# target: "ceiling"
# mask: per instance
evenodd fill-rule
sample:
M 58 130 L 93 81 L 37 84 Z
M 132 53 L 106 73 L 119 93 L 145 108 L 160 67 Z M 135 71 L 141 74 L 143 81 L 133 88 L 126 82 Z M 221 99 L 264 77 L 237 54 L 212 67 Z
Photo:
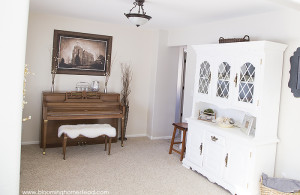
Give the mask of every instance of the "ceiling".
M 161 29 L 180 28 L 199 24 L 205 22 L 210 22 L 218 20 L 268 12 L 277 11 L 297 3 L 294 0 L 217 0 L 147 0 L 144 4 L 144 8 L 148 15 L 152 16 L 152 19 L 141 28 L 157 28 Z M 30 0 L 30 11 L 34 12 L 60 15 L 98 21 L 100 22 L 120 24 L 128 25 L 132 25 L 124 15 L 124 13 L 128 13 L 133 6 L 134 0 Z

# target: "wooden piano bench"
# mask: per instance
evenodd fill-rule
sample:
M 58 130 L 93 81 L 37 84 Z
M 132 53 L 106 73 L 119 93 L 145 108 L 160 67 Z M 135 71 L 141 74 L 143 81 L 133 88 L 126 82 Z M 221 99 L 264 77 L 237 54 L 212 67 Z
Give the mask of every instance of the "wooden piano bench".
M 95 138 L 101 136 L 105 136 L 105 150 L 106 152 L 107 144 L 107 139 L 109 139 L 109 142 L 108 155 L 110 155 L 111 143 L 111 139 L 116 136 L 116 129 L 110 125 L 108 124 L 79 124 L 77 125 L 61 125 L 58 130 L 58 137 L 62 137 L 60 136 L 63 135 L 63 158 L 65 161 L 66 148 L 67 142 L 67 138 L 71 138 L 72 139 L 82 136 L 90 138 Z

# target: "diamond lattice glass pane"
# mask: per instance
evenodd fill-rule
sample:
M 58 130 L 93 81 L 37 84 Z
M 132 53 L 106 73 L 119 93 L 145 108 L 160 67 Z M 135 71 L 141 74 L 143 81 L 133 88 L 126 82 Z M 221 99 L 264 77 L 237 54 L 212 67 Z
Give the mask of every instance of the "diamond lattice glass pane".
M 210 76 L 211 74 L 210 69 L 210 65 L 207 61 L 203 61 L 205 62 L 201 63 L 200 67 L 200 71 L 199 76 L 200 74 L 199 83 L 198 93 L 208 94 L 208 92 L 210 81 Z
M 240 101 L 249 103 L 253 103 L 254 84 L 253 83 L 255 79 L 255 67 L 250 63 L 245 63 L 241 68 L 240 75 L 239 94 L 238 101 Z
M 240 81 L 247 82 L 254 82 L 255 76 L 255 67 L 250 63 L 245 63 L 241 68 L 240 77 Z
M 228 98 L 229 94 L 229 88 L 230 70 L 230 65 L 228 63 L 224 62 L 219 66 L 218 75 L 217 91 L 216 96 L 219 97 L 224 98 Z

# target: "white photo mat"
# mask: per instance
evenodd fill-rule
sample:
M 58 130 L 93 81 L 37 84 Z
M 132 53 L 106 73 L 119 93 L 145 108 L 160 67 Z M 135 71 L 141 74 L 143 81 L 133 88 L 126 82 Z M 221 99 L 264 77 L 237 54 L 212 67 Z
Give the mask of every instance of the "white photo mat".
M 246 114 L 244 117 L 241 127 L 241 131 L 243 131 L 246 135 L 250 135 L 252 128 L 253 130 L 254 117 Z

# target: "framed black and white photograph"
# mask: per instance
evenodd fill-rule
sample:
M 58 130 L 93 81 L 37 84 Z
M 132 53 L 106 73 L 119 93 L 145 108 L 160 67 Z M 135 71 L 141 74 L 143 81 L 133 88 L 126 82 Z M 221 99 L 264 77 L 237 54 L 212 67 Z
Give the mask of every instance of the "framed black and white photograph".
M 247 135 L 250 135 L 251 133 L 252 128 L 253 130 L 254 117 L 249 115 L 245 115 L 241 126 L 241 130 Z
M 67 74 L 90 75 L 96 75 L 105 76 L 109 68 L 111 60 L 112 40 L 112 36 L 99 35 L 75 32 L 56 30 L 54 30 L 53 50 L 52 59 L 52 71 L 55 70 L 57 74 Z

